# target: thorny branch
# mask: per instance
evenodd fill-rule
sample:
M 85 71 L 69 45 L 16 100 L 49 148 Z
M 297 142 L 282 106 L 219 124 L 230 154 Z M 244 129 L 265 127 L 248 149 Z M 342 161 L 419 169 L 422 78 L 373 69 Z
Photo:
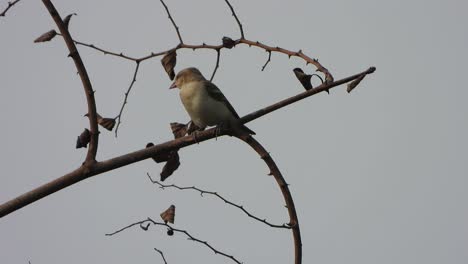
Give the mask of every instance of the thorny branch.
M 179 28 L 176 24 L 174 20 L 171 15 L 167 6 L 164 2 L 165 1 L 161 0 L 160 1 L 164 7 L 168 15 L 168 17 L 172 23 L 175 28 L 176 32 L 180 42 L 180 44 L 183 44 L 183 41 L 180 33 Z
M 157 180 L 153 180 L 151 176 L 150 176 L 148 172 L 147 175 L 152 183 L 155 184 L 159 185 L 161 189 L 170 188 L 175 188 L 179 190 L 194 190 L 199 192 L 202 197 L 204 194 L 208 194 L 216 197 L 220 199 L 225 202 L 225 203 L 230 205 L 236 207 L 244 212 L 247 216 L 267 225 L 271 227 L 278 228 L 284 228 L 288 229 L 292 228 L 289 225 L 285 224 L 281 225 L 273 224 L 269 222 L 265 219 L 262 219 L 254 215 L 249 212 L 241 205 L 236 204 L 228 200 L 216 192 L 208 191 L 200 189 L 194 186 L 190 187 L 181 187 L 174 184 L 168 185 L 163 184 Z
M 241 35 L 241 39 L 244 39 L 244 34 L 242 25 L 239 19 L 234 10 L 234 9 L 228 0 L 225 0 L 226 3 L 229 7 L 232 13 L 232 17 L 233 15 L 235 19 L 236 20 L 240 30 Z
M 271 156 L 261 144 L 250 135 L 247 137 L 238 137 L 243 141 L 253 148 L 258 154 L 262 160 L 266 163 L 270 170 L 268 175 L 272 175 L 275 179 L 283 195 L 283 196 L 290 219 L 289 225 L 292 229 L 294 244 L 295 258 L 295 264 L 299 264 L 302 263 L 302 245 L 299 224 L 294 202 L 287 183 L 283 177 L 281 172 L 274 161 Z
M 212 246 L 206 241 L 204 241 L 195 237 L 185 230 L 175 228 L 165 223 L 161 222 L 157 222 L 152 219 L 148 217 L 146 220 L 139 221 L 126 226 L 118 230 L 111 233 L 106 234 L 106 236 L 112 236 L 117 234 L 130 228 L 138 225 L 139 226 L 144 230 L 146 231 L 149 227 L 149 226 L 154 225 L 164 226 L 173 231 L 173 232 L 185 234 L 189 240 L 200 243 L 204 245 L 210 249 L 216 254 L 218 254 L 230 259 L 239 264 L 243 263 L 236 259 L 233 255 L 229 255 L 219 250 L 218 250 Z
M 8 2 L 8 4 L 6 8 L 0 13 L 0 16 L 4 17 L 9 9 L 11 8 L 21 0 L 16 0 L 14 1 Z
M 138 72 L 140 64 L 140 63 L 141 62 L 137 61 L 133 76 L 133 78 L 126 92 L 125 93 L 124 100 L 119 113 L 115 118 L 117 121 L 116 127 L 115 130 L 115 136 L 117 137 L 118 130 L 121 123 L 122 114 L 125 106 L 127 103 L 128 97 L 133 86 L 136 81 L 136 79 Z

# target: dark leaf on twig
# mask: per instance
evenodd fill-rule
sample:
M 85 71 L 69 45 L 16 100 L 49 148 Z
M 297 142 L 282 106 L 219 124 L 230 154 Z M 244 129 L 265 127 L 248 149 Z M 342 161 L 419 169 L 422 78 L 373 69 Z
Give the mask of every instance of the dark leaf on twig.
M 311 77 L 312 75 L 305 74 L 303 70 L 300 68 L 294 68 L 293 71 L 295 75 L 305 89 L 308 90 L 312 89 L 313 87 L 311 83 Z
M 223 37 L 222 40 L 223 47 L 230 49 L 234 47 L 235 45 L 235 41 L 228 37 Z
M 77 137 L 76 148 L 86 148 L 88 143 L 89 143 L 91 139 L 91 134 L 90 132 L 86 127 L 85 130 Z
M 187 131 L 187 126 L 188 125 L 184 124 L 173 122 L 174 123 L 170 123 L 171 129 L 173 134 L 176 139 L 182 137 L 186 135 Z
M 176 59 L 177 55 L 175 50 L 173 50 L 169 52 L 161 59 L 161 62 L 171 81 L 172 80 L 173 80 L 175 76 L 174 68 L 175 68 L 176 63 Z
M 173 205 L 171 205 L 168 209 L 161 213 L 160 215 L 163 221 L 167 224 L 168 222 L 173 224 L 174 223 L 175 213 L 175 206 Z
M 169 151 L 165 151 L 167 152 L 159 153 L 158 155 L 152 156 L 152 159 L 157 163 L 165 162 L 169 160 L 171 156 L 171 152 Z M 147 148 L 154 146 L 154 144 L 150 142 L 150 143 L 147 144 L 146 147 Z
M 77 15 L 76 13 L 72 13 L 72 14 L 67 15 L 63 20 L 64 23 L 66 28 L 68 29 L 70 20 L 73 15 Z
M 347 92 L 349 93 L 363 80 L 366 75 L 367 74 L 363 74 L 356 79 L 355 80 L 348 84 L 347 88 Z
M 41 35 L 41 36 L 34 40 L 34 43 L 45 42 L 49 41 L 54 38 L 57 34 L 58 33 L 54 30 L 51 30 L 47 32 Z
M 168 154 L 170 154 L 170 156 L 167 162 L 164 166 L 160 174 L 160 180 L 163 181 L 173 174 L 174 171 L 177 170 L 180 165 L 180 163 L 179 156 L 177 151 L 172 151 Z

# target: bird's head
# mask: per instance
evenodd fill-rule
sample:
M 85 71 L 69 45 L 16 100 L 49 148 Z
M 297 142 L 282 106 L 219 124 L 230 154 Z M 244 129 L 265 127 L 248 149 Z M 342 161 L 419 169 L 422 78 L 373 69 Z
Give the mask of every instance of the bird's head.
M 202 81 L 206 80 L 202 74 L 198 69 L 194 67 L 190 67 L 182 70 L 179 72 L 177 74 L 174 81 L 170 87 L 170 89 L 177 88 L 181 89 L 180 88 L 185 84 L 195 81 Z

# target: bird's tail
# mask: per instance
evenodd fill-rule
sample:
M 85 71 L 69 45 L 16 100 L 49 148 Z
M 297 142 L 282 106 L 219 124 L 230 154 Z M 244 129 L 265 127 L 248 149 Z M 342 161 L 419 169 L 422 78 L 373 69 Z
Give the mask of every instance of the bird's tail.
M 239 127 L 244 131 L 242 132 L 247 133 L 251 135 L 256 135 L 256 133 L 243 124 Z

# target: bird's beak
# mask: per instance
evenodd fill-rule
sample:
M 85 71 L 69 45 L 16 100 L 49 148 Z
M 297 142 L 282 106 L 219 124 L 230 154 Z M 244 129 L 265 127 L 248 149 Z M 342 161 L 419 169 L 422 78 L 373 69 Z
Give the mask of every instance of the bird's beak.
M 170 89 L 177 88 L 176 82 L 174 81 L 169 88 Z

